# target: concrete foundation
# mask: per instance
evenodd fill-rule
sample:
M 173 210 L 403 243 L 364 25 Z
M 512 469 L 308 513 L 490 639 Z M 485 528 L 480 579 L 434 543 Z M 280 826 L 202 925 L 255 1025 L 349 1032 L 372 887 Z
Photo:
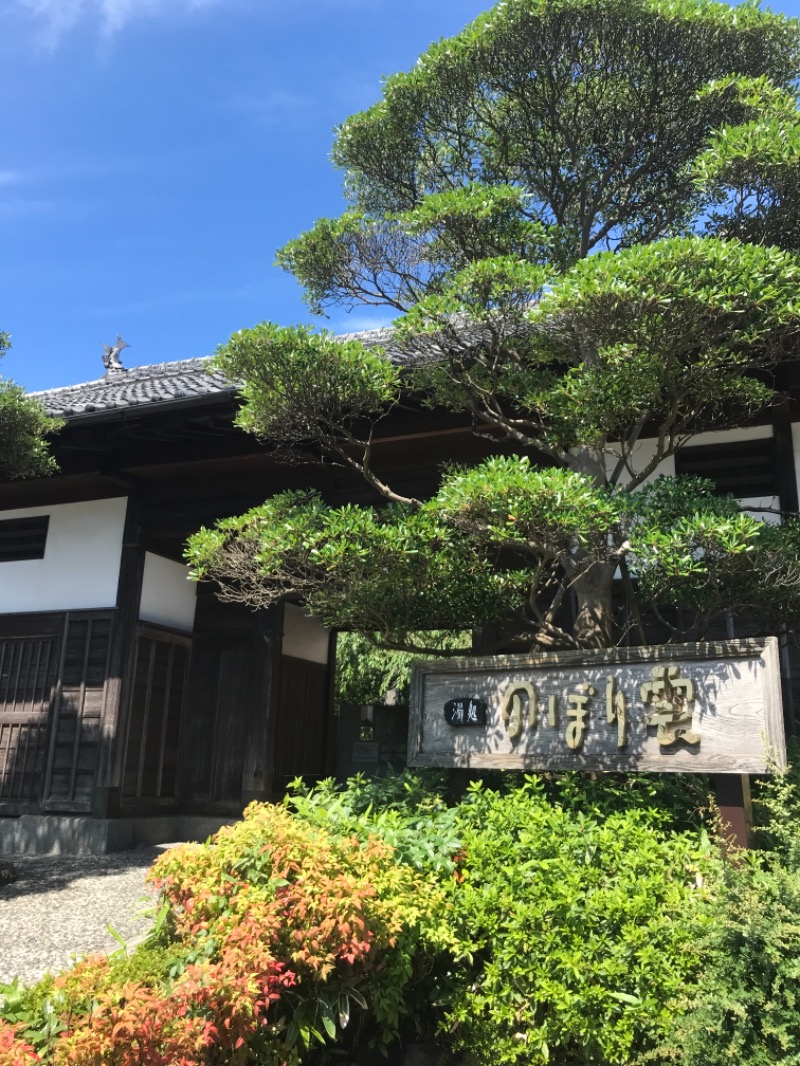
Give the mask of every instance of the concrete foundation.
M 25 815 L 15 818 L 0 818 L 0 855 L 49 855 L 80 856 L 130 850 L 136 847 L 171 842 L 202 841 L 232 820 L 206 816 L 174 815 L 104 819 L 81 816 L 54 815 Z

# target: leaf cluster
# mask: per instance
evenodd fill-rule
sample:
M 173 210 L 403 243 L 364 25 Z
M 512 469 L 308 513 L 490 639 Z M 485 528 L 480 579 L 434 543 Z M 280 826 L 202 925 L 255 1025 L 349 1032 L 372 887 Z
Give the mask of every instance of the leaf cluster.
M 658 813 L 635 807 L 598 816 L 548 801 L 536 779 L 532 779 L 504 796 L 476 785 L 458 811 L 464 858 L 453 892 L 453 918 L 460 954 L 470 968 L 470 983 L 459 981 L 446 998 L 444 1024 L 454 1033 L 455 1045 L 469 1051 L 478 1061 L 535 1064 L 550 1062 L 629 1064 L 671 1027 L 670 1000 L 697 978 L 700 959 L 692 938 L 706 895 L 696 887 L 696 872 L 710 860 L 709 844 L 695 834 L 664 834 Z
M 277 443 L 299 443 L 330 434 L 333 426 L 341 433 L 357 420 L 380 417 L 396 398 L 399 373 L 378 349 L 368 349 L 357 342 L 337 341 L 327 332 L 316 333 L 307 327 L 289 328 L 263 323 L 255 327 L 237 332 L 217 354 L 217 364 L 233 380 L 239 382 L 246 402 L 236 420 L 242 428 Z
M 389 691 L 394 693 L 395 702 L 406 705 L 409 697 L 411 664 L 423 655 L 375 646 L 381 640 L 378 635 L 370 634 L 369 638 L 355 632 L 340 632 L 337 636 L 335 697 L 338 702 L 355 705 L 383 704 Z M 431 633 L 411 633 L 405 635 L 404 642 L 426 649 L 425 657 L 429 658 L 435 650 L 441 654 L 453 651 L 467 652 L 471 645 L 471 633 L 466 631 L 453 633 L 440 631 Z
M 221 585 L 221 596 L 265 607 L 293 595 L 301 595 L 309 609 L 329 625 L 379 633 L 387 643 L 403 632 L 444 628 L 464 628 L 498 613 L 521 577 L 516 571 L 499 572 L 488 559 L 478 556 L 459 530 L 439 520 L 432 505 L 415 510 L 398 505 L 380 510 L 350 506 L 328 509 L 316 494 L 284 492 L 244 516 L 220 522 L 214 530 L 202 530 L 189 541 L 187 556 L 196 578 L 211 576 Z
M 676 999 L 673 1026 L 654 1058 L 678 1062 L 685 1066 L 717 1066 L 734 1061 L 745 1066 L 766 1066 L 777 1063 L 790 1064 L 800 1063 L 800 928 L 796 919 L 800 898 L 800 796 L 795 775 L 785 774 L 765 783 L 756 802 L 760 810 L 759 850 L 741 855 L 736 862 L 720 866 L 717 885 L 707 905 L 707 920 L 699 931 L 697 947 L 703 958 L 702 978 Z
M 439 492 L 417 510 L 395 505 L 379 510 L 356 507 L 329 508 L 314 494 L 284 493 L 239 518 L 228 519 L 191 537 L 187 554 L 196 578 L 213 577 L 225 598 L 264 607 L 298 595 L 327 625 L 366 633 L 370 642 L 431 655 L 442 654 L 443 647 L 415 633 L 443 628 L 460 630 L 506 619 L 530 642 L 557 635 L 560 609 L 571 587 L 591 565 L 618 566 L 623 560 L 636 581 L 634 593 L 641 605 L 659 611 L 680 606 L 687 620 L 675 636 L 699 638 L 731 609 L 747 613 L 766 629 L 800 620 L 800 533 L 796 521 L 772 526 L 742 511 L 732 498 L 717 496 L 711 483 L 702 479 L 660 477 L 635 493 L 620 492 L 570 470 L 534 467 L 526 458 L 495 456 L 472 468 L 454 468 L 444 475 Z
M 42 476 L 55 472 L 56 466 L 55 461 L 50 453 L 48 437 L 56 432 L 64 424 L 60 421 L 49 417 L 37 399 L 26 394 L 22 387 L 10 381 L 0 379 L 0 477 L 7 479 Z
M 449 294 L 422 299 L 399 325 L 400 337 L 432 331 L 431 358 L 410 370 L 408 384 L 426 396 L 430 405 L 466 410 L 496 432 L 574 466 L 579 445 L 608 449 L 611 442 L 621 442 L 624 452 L 647 424 L 655 442 L 652 467 L 676 450 L 684 436 L 699 428 L 733 424 L 769 403 L 774 395 L 763 369 L 797 356 L 800 312 L 797 296 L 800 266 L 794 256 L 778 249 L 710 238 L 688 237 L 670 239 L 584 259 L 552 282 L 535 305 L 530 302 L 545 282 L 540 268 L 527 264 L 494 260 L 473 265 L 457 277 Z M 617 476 L 625 487 L 634 487 L 648 474 L 621 467 Z
M 793 94 L 779 90 L 760 79 L 754 84 L 747 79 L 739 79 L 735 84 L 744 104 L 744 113 L 737 124 L 726 124 L 714 133 L 695 163 L 695 179 L 698 187 L 709 200 L 708 231 L 726 237 L 734 236 L 749 243 L 766 244 L 796 251 L 800 246 L 800 233 L 797 220 L 800 171 L 800 127 L 798 123 L 797 100 Z

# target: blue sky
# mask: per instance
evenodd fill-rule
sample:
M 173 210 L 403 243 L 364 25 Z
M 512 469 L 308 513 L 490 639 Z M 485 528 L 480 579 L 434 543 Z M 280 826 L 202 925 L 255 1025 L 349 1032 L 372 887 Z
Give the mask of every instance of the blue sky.
M 488 5 L 488 0 L 0 0 L 0 326 L 12 333 L 14 347 L 1 370 L 32 391 L 101 377 L 101 348 L 119 333 L 133 346 L 122 353 L 128 367 L 208 354 L 235 330 L 267 318 L 285 324 L 309 320 L 295 281 L 272 265 L 275 250 L 320 217 L 341 212 L 340 176 L 328 162 L 335 124 L 379 98 L 381 76 L 409 67 L 432 40 L 454 33 Z M 331 319 L 333 329 L 362 329 L 384 321 L 379 312 L 357 311 Z M 800 15 L 800 0 L 772 7 Z
M 0 327 L 11 332 L 14 347 L 2 363 L 2 372 L 32 391 L 101 377 L 101 348 L 119 333 L 131 344 L 123 359 L 131 366 L 208 354 L 235 330 L 268 318 L 286 324 L 309 320 L 295 280 L 272 265 L 276 249 L 320 217 L 341 212 L 340 176 L 328 162 L 335 124 L 379 98 L 381 76 L 408 67 L 432 40 L 455 32 L 487 5 L 477 0 L 9 0 L 0 0 Z M 334 329 L 366 328 L 379 319 L 356 312 L 331 320 Z

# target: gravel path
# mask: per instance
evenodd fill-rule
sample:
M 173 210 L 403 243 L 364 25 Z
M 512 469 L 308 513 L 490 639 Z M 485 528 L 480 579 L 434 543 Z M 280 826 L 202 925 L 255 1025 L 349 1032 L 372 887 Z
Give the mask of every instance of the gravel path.
M 3 856 L 14 864 L 18 878 L 14 883 L 0 886 L 0 983 L 8 982 L 16 975 L 25 983 L 35 982 L 48 971 L 58 972 L 69 966 L 74 956 L 111 951 L 119 946 L 105 926 L 108 922 L 127 942 L 146 932 L 150 920 L 140 914 L 148 905 L 144 878 L 148 868 L 169 844 L 100 856 L 82 857 L 25 857 Z

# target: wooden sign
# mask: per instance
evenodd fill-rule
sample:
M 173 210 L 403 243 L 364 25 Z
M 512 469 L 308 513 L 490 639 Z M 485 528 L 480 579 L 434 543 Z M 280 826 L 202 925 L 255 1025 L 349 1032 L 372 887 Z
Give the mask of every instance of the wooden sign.
M 785 768 L 786 763 L 777 638 L 621 649 L 437 661 L 413 664 L 408 762 L 410 766 L 534 769 L 625 770 L 716 773 L 763 773 Z M 477 708 L 469 722 L 469 707 Z

